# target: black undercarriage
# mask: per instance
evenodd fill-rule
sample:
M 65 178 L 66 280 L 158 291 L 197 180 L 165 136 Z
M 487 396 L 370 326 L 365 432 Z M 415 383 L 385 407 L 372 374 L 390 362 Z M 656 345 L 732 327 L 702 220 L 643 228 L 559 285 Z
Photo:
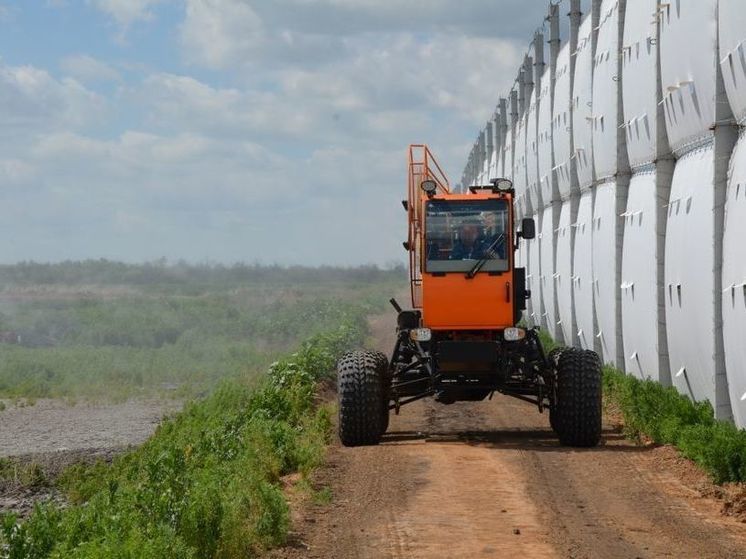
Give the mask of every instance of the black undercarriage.
M 432 332 L 432 340 L 425 342 L 415 341 L 409 336 L 420 317 L 408 316 L 413 310 L 400 313 L 397 341 L 390 362 L 390 408 L 398 413 L 400 406 L 424 398 L 433 397 L 441 403 L 448 404 L 458 401 L 479 401 L 499 392 L 537 405 L 540 411 L 553 405 L 554 368 L 543 349 L 536 329 L 526 329 L 524 338 L 516 341 L 504 341 L 502 330 L 480 331 Z

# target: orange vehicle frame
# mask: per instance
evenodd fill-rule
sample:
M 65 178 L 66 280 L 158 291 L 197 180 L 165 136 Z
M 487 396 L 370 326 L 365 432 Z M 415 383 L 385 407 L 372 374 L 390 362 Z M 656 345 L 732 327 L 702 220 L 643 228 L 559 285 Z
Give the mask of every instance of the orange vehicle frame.
M 463 273 L 428 274 L 425 265 L 425 204 L 429 200 L 473 201 L 495 199 L 505 200 L 512 210 L 513 192 L 493 192 L 489 190 L 482 190 L 471 193 L 452 193 L 448 180 L 426 145 L 411 145 L 409 149 L 408 207 L 409 231 L 407 246 L 409 253 L 411 294 L 413 307 L 422 310 L 423 326 L 435 330 L 500 330 L 514 325 L 513 276 L 514 265 L 512 232 L 513 228 L 513 212 L 509 211 L 509 221 L 506 233 L 506 255 L 509 260 L 508 271 L 497 274 L 482 272 L 470 279 Z M 420 186 L 424 180 L 433 180 L 437 184 L 436 193 L 429 198 Z

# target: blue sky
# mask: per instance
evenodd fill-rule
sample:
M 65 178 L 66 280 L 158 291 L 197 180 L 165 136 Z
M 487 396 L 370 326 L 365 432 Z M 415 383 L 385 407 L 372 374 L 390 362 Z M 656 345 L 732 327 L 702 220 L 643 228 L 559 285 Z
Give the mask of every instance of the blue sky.
M 385 263 L 403 259 L 404 217 L 399 201 L 405 195 L 405 147 L 412 142 L 429 142 L 455 182 L 478 130 L 491 115 L 499 95 L 508 91 L 533 31 L 540 25 L 548 4 L 543 0 L 385 0 L 36 0 L 18 1 L 0 0 L 0 261 L 108 258 L 139 262 L 162 257 L 194 261 L 329 264 Z

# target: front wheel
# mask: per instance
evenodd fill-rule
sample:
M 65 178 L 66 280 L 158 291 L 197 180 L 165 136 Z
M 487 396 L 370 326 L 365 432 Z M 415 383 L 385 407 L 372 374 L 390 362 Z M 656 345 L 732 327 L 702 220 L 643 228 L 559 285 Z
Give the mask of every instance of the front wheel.
M 344 355 L 338 363 L 339 437 L 344 446 L 377 445 L 384 430 L 382 408 L 383 386 L 381 361 L 374 352 L 362 351 L 353 351 Z
M 557 371 L 559 360 L 562 354 L 567 348 L 565 347 L 559 346 L 550 351 L 547 357 L 551 363 L 554 370 Z M 549 418 L 550 426 L 555 433 L 558 433 L 560 428 L 560 423 L 558 415 L 557 407 L 556 405 L 552 405 L 549 410 Z M 553 393 L 553 397 L 552 401 L 556 403 L 556 393 Z
M 550 418 L 553 427 L 563 445 L 579 447 L 594 447 L 600 442 L 602 428 L 602 375 L 600 357 L 593 351 L 568 348 L 558 355 L 556 363 L 556 398 Z
M 389 409 L 390 395 L 391 378 L 389 374 L 389 359 L 384 353 L 376 351 L 377 352 L 371 352 L 376 362 L 381 382 L 381 435 L 385 434 L 389 425 L 390 413 Z

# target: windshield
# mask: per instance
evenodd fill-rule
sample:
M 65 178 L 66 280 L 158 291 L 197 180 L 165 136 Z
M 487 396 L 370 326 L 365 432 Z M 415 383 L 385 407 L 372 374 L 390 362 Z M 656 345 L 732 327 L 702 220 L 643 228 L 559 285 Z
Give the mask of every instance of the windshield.
M 490 199 L 491 200 L 461 201 L 433 200 L 426 203 L 425 270 L 429 272 L 469 272 L 477 262 L 484 259 L 484 264 L 480 269 L 485 272 L 500 272 L 509 270 L 508 255 L 508 208 L 506 200 Z

